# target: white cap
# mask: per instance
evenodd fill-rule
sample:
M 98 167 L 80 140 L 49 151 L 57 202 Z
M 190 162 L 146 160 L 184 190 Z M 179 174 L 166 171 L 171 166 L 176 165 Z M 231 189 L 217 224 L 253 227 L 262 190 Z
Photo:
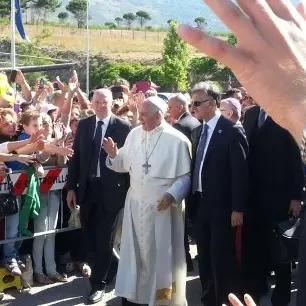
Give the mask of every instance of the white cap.
M 44 113 L 48 113 L 50 111 L 57 110 L 58 108 L 58 107 L 50 103 L 49 104 L 45 104 L 40 107 L 40 112 Z
M 145 100 L 152 104 L 159 110 L 164 114 L 166 114 L 168 107 L 167 103 L 163 100 L 157 96 L 153 96 L 149 97 Z

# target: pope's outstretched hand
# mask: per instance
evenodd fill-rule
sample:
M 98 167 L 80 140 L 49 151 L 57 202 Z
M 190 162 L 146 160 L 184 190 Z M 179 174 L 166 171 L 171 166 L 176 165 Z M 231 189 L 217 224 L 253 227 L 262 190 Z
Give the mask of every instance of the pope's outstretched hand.
M 118 152 L 117 144 L 115 143 L 111 137 L 107 137 L 109 138 L 104 138 L 103 143 L 103 148 L 106 152 L 110 158 L 115 158 L 117 156 Z

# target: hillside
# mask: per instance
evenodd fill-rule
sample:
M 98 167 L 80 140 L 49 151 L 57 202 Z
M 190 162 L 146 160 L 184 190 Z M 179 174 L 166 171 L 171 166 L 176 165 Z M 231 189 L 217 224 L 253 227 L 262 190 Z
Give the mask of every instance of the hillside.
M 203 4 L 202 0 L 192 0 L 188 1 L 184 0 L 154 0 L 150 1 L 144 0 L 90 0 L 90 14 L 92 18 L 91 22 L 93 23 L 100 24 L 108 21 L 112 22 L 117 16 L 121 17 L 125 12 L 136 12 L 139 10 L 145 10 L 152 16 L 152 20 L 149 25 L 160 26 L 164 26 L 169 19 L 175 19 L 181 22 L 193 23 L 194 19 L 199 16 L 203 16 L 207 19 L 210 28 L 217 32 L 218 31 L 222 32 L 227 29 L 220 23 L 207 6 Z M 70 1 L 68 0 L 63 0 L 63 7 Z
M 151 25 L 164 26 L 169 19 L 175 19 L 180 22 L 188 23 L 192 24 L 194 19 L 199 16 L 203 16 L 207 21 L 209 31 L 222 32 L 226 31 L 226 28 L 212 12 L 202 0 L 154 0 L 150 1 L 144 0 L 89 0 L 90 6 L 90 14 L 92 18 L 91 23 L 102 24 L 105 22 L 113 22 L 116 17 L 121 17 L 124 13 L 131 12 L 135 12 L 139 10 L 144 10 L 150 13 L 152 17 Z M 60 10 L 61 12 L 69 1 L 69 0 L 63 0 L 63 6 Z M 300 0 L 292 0 L 295 5 Z

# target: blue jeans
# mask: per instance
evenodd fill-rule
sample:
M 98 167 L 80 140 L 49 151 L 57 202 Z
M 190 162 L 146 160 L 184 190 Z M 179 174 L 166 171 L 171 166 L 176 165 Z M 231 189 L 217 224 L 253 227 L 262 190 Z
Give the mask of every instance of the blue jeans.
M 40 193 L 40 213 L 34 220 L 34 225 L 35 233 L 37 233 L 56 229 L 58 217 L 58 213 L 60 204 L 60 199 L 61 191 L 51 191 L 48 193 Z M 56 273 L 55 252 L 55 234 L 51 234 L 40 236 L 35 238 L 33 244 L 33 253 L 34 273 L 43 273 L 43 257 L 44 257 L 46 272 L 48 274 L 52 274 Z
M 5 226 L 5 239 L 10 239 L 17 238 L 18 236 L 19 217 L 19 213 L 17 213 L 17 214 L 6 217 Z M 4 258 L 5 263 L 9 262 L 13 259 L 17 257 L 18 253 L 17 248 L 20 247 L 21 243 L 19 242 L 10 242 L 5 244 L 4 244 L 3 248 Z

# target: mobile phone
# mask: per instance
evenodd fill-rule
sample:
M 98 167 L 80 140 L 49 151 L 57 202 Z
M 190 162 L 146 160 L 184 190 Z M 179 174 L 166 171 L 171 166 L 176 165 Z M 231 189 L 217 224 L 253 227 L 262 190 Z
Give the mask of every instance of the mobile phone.
M 17 70 L 12 70 L 11 73 L 10 77 L 10 81 L 11 83 L 15 83 L 16 78 L 17 74 Z
M 119 86 L 115 86 L 111 88 L 112 93 L 113 97 L 113 100 L 119 99 L 123 99 L 123 88 Z
M 45 83 L 43 79 L 40 79 L 39 84 L 39 88 L 42 89 L 44 88 Z
M 54 82 L 53 85 L 54 90 L 59 90 L 59 87 L 57 82 Z
M 151 82 L 149 81 L 139 81 L 135 83 L 136 87 L 136 93 L 140 92 L 145 93 L 149 90 L 151 86 Z
M 19 103 L 15 103 L 14 105 L 14 109 L 15 113 L 19 114 L 20 110 L 20 104 Z

